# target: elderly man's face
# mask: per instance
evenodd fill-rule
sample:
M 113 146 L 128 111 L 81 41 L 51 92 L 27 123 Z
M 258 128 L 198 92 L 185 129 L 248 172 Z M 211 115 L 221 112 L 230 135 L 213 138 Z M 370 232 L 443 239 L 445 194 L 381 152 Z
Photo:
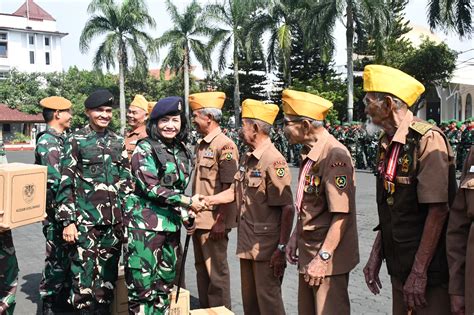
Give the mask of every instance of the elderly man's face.
M 248 145 L 252 142 L 251 140 L 254 136 L 255 134 L 254 123 L 246 119 L 242 119 L 242 126 L 239 131 L 239 138 L 244 141 L 244 143 Z
M 147 112 L 141 108 L 134 106 L 130 106 L 128 109 L 126 116 L 127 116 L 127 122 L 129 126 L 133 129 L 145 124 L 145 122 L 147 118 Z
M 192 122 L 196 129 L 196 131 L 202 135 L 208 124 L 209 120 L 209 118 L 205 115 L 202 114 L 200 110 L 195 110 L 192 114 Z
M 373 93 L 369 92 L 365 96 L 363 100 L 365 107 L 365 113 L 370 116 L 371 120 L 374 124 L 378 126 L 382 126 L 382 123 L 384 119 L 388 118 L 390 113 L 390 109 L 384 104 L 385 100 L 381 100 L 377 99 Z
M 302 125 L 303 119 L 302 119 L 298 117 L 289 115 L 285 115 L 284 120 L 284 133 L 286 138 L 287 138 L 289 143 L 292 144 L 300 143 L 302 139 L 303 134 L 302 129 Z

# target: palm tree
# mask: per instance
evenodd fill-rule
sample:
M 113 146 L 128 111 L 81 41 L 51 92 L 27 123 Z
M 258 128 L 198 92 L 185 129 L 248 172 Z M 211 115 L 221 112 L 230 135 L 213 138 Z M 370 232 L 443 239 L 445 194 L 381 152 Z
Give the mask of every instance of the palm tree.
M 470 37 L 470 36 L 474 30 L 472 22 L 472 15 L 474 11 L 474 6 L 470 0 L 430 0 L 428 4 L 428 20 L 429 24 L 432 29 L 439 27 L 443 28 L 447 30 L 451 29 L 456 31 L 461 37 Z
M 270 37 L 267 50 L 267 62 L 269 69 L 274 68 L 277 64 L 278 58 L 280 55 L 283 65 L 283 72 L 286 86 L 291 85 L 291 53 L 292 41 L 300 25 L 306 2 L 301 0 L 275 0 L 271 1 L 267 1 L 268 9 L 264 12 L 256 17 L 252 22 L 252 26 L 249 33 L 252 34 L 248 37 L 247 44 L 247 48 L 252 47 L 256 39 L 260 39 L 265 32 L 270 32 Z
M 357 27 L 363 27 L 362 19 L 366 18 L 370 19 L 367 23 L 371 25 L 377 25 L 372 30 L 372 36 L 377 51 L 383 46 L 383 39 L 388 35 L 391 24 L 391 16 L 389 8 L 390 1 L 384 0 L 319 0 L 317 1 L 308 1 L 309 9 L 304 11 L 304 17 L 300 18 L 304 21 L 308 38 L 313 38 L 319 41 L 321 47 L 325 47 L 331 49 L 334 47 L 334 39 L 333 35 L 335 24 L 338 18 L 345 18 L 347 57 L 347 75 L 348 99 L 347 103 L 348 115 L 348 120 L 352 122 L 353 116 L 353 95 L 354 89 L 353 66 L 353 56 L 354 36 Z
M 218 52 L 218 65 L 219 71 L 225 70 L 227 63 L 227 56 L 230 50 L 232 51 L 233 61 L 234 89 L 234 112 L 236 127 L 239 127 L 240 117 L 240 99 L 239 76 L 239 53 L 245 52 L 246 30 L 251 19 L 251 15 L 256 8 L 262 1 L 250 0 L 224 0 L 222 4 L 212 4 L 205 7 L 206 16 L 217 23 L 214 35 L 208 46 L 211 52 L 216 46 L 220 46 Z M 259 41 L 254 41 L 254 51 L 262 51 Z M 226 28 L 218 28 L 222 26 Z
M 156 24 L 153 18 L 149 15 L 147 7 L 144 0 L 124 0 L 120 6 L 113 0 L 92 0 L 88 7 L 88 12 L 92 15 L 85 25 L 80 37 L 79 47 L 81 52 L 85 53 L 89 50 L 91 41 L 98 36 L 105 35 L 104 41 L 100 44 L 94 55 L 93 64 L 94 68 L 101 69 L 104 65 L 108 71 L 111 67 L 115 68 L 115 62 L 118 61 L 119 75 L 120 105 L 120 110 L 121 132 L 124 133 L 125 127 L 125 93 L 124 89 L 125 77 L 129 65 L 130 57 L 134 56 L 135 66 L 139 73 L 146 74 L 148 70 L 148 66 L 149 56 L 153 57 L 157 56 L 153 38 L 142 29 L 146 27 L 154 28 Z
M 155 40 L 158 48 L 169 46 L 169 50 L 167 56 L 163 59 L 162 66 L 163 69 L 169 68 L 176 71 L 183 72 L 184 76 L 185 106 L 186 118 L 189 119 L 189 74 L 191 54 L 193 54 L 196 59 L 203 66 L 204 70 L 210 70 L 212 64 L 210 56 L 206 43 L 202 39 L 213 35 L 216 31 L 206 25 L 206 20 L 202 15 L 202 9 L 196 0 L 193 0 L 186 8 L 183 14 L 179 13 L 176 6 L 170 0 L 166 0 L 167 10 L 171 16 L 172 23 L 174 24 L 173 28 L 168 30 L 160 37 Z

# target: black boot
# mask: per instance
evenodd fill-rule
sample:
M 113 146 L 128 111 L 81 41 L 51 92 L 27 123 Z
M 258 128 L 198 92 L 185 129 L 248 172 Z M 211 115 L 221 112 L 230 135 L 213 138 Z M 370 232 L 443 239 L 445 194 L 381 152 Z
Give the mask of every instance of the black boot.
M 54 299 L 54 298 L 50 296 L 43 298 L 42 314 L 45 315 L 54 315 L 53 309 Z
M 94 313 L 92 314 L 97 315 L 109 315 L 111 314 L 110 309 L 110 304 L 101 303 L 97 303 L 96 305 L 95 303 Z

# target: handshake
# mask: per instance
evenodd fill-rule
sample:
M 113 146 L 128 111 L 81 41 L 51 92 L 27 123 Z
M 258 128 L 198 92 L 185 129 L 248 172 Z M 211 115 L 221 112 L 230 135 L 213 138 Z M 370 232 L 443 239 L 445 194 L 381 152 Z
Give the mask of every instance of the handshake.
M 192 203 L 190 206 L 190 210 L 196 213 L 207 210 L 212 210 L 212 205 L 213 207 L 212 200 L 212 196 L 206 196 L 198 194 L 195 195 L 191 197 Z

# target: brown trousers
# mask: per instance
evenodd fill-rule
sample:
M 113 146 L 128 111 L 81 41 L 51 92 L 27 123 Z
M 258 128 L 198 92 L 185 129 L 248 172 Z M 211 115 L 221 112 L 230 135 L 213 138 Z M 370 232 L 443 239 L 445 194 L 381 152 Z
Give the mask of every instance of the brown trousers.
M 278 278 L 273 275 L 273 269 L 269 267 L 270 261 L 257 261 L 245 259 L 240 259 L 241 281 L 241 290 L 243 302 L 244 315 L 285 315 L 285 311 L 281 293 L 281 286 L 282 278 Z
M 341 315 L 350 314 L 350 304 L 348 290 L 349 274 L 336 275 L 326 277 L 318 287 L 311 287 L 305 282 L 303 273 L 299 275 L 298 300 L 298 315 L 319 315 L 336 314 Z
M 450 306 L 450 299 L 448 293 L 448 284 L 442 285 L 431 287 L 427 287 L 425 297 L 428 305 L 425 308 L 412 311 L 411 315 L 430 315 L 434 314 L 439 315 L 451 315 Z M 391 276 L 392 287 L 393 315 L 408 315 L 407 306 L 404 302 L 403 295 L 403 283 L 399 280 Z
M 226 231 L 225 238 L 220 240 L 211 240 L 209 237 L 211 230 L 197 229 L 193 235 L 193 244 L 195 256 L 195 265 L 198 291 L 200 304 L 201 308 L 207 308 L 219 306 L 224 306 L 231 310 L 230 280 L 230 276 L 227 258 L 228 235 L 230 229 Z

